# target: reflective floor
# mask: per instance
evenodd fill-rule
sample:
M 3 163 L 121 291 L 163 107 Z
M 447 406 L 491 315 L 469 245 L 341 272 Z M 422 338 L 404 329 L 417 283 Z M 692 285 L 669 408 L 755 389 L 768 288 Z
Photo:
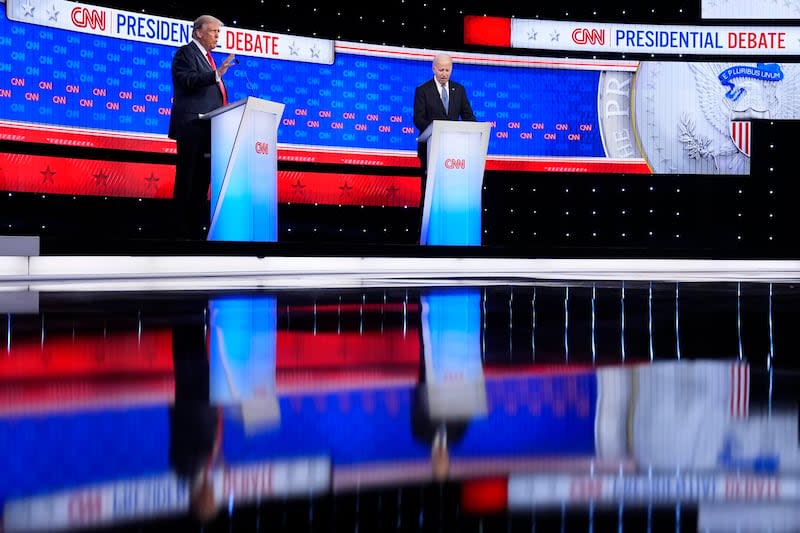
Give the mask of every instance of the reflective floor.
M 800 531 L 800 442 L 797 434 L 800 380 L 800 287 L 787 283 L 606 283 L 513 283 L 476 286 L 251 291 L 59 292 L 3 294 L 0 357 L 0 497 L 3 531 L 363 531 Z

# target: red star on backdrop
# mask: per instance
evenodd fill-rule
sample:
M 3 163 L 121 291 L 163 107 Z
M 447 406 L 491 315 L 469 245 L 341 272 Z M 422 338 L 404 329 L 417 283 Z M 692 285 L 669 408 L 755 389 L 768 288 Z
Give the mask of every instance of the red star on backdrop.
M 50 169 L 49 165 L 48 165 L 45 170 L 41 171 L 41 173 L 43 177 L 42 183 L 54 183 L 54 181 L 53 177 L 56 173 L 56 172 Z

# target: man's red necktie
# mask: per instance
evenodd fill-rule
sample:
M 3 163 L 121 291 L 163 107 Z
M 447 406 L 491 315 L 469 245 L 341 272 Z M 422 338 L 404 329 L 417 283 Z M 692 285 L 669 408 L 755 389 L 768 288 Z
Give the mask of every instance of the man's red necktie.
M 227 92 L 224 84 L 221 77 L 218 85 L 222 95 L 223 105 L 227 105 L 228 101 L 227 96 Z M 215 62 L 212 55 L 210 51 L 207 51 L 207 57 L 210 64 L 213 70 L 216 71 L 217 69 Z

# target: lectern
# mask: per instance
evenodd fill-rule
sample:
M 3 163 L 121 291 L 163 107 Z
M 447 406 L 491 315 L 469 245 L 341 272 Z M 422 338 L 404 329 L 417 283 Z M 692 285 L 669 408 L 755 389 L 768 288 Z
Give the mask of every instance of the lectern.
M 481 242 L 482 185 L 491 124 L 486 122 L 452 121 L 435 120 L 419 137 L 419 142 L 427 142 L 427 182 L 423 200 L 423 210 L 420 245 L 446 245 L 479 246 Z
M 219 241 L 256 241 L 277 242 L 277 131 L 285 105 L 253 97 L 248 97 L 203 115 L 204 119 L 211 120 L 211 213 L 208 240 Z

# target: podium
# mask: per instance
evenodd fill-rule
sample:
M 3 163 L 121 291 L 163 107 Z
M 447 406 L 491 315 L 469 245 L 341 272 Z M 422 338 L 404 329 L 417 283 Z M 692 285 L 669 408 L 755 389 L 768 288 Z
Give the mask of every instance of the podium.
M 420 245 L 446 245 L 477 246 L 481 243 L 482 187 L 491 123 L 485 122 L 451 121 L 435 120 L 418 138 L 418 142 L 427 142 L 427 180 L 423 201 L 423 211 L 420 240 Z
M 211 209 L 208 241 L 254 241 L 277 242 L 277 131 L 285 105 L 253 97 L 248 97 L 203 115 L 203 119 L 211 120 Z

